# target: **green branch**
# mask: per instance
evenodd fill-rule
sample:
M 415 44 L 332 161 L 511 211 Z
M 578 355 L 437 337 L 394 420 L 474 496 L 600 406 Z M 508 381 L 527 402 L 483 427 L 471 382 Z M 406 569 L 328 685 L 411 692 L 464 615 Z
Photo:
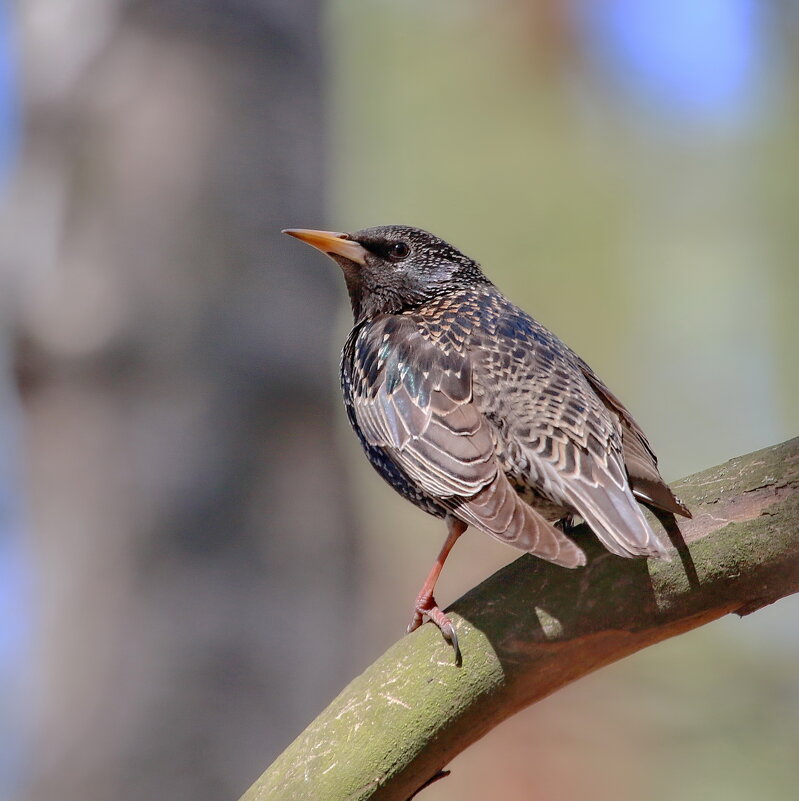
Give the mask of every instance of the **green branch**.
M 405 801 L 458 754 L 510 715 L 590 672 L 648 646 L 731 613 L 745 614 L 799 590 L 799 438 L 737 459 L 677 482 L 674 489 L 693 511 L 695 519 L 679 523 L 688 547 L 681 546 L 671 563 L 620 559 L 600 549 L 584 529 L 574 533 L 590 555 L 586 569 L 569 571 L 524 555 L 465 595 L 451 607 L 463 651 L 463 667 L 455 667 L 452 651 L 431 624 L 400 640 L 342 692 L 249 789 L 241 801 L 359 801 L 370 799 Z

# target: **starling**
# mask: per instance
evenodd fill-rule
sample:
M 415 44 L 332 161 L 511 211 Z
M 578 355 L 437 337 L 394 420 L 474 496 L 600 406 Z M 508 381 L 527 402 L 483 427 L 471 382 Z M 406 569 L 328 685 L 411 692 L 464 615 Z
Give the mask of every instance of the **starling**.
M 583 518 L 606 549 L 617 555 L 668 558 L 666 547 L 649 525 L 637 501 L 668 513 L 692 516 L 661 478 L 652 446 L 627 409 L 583 360 L 542 325 L 507 299 L 486 277 L 479 264 L 443 240 L 423 230 L 404 226 L 383 226 L 347 233 L 294 229 L 284 231 L 329 255 L 342 268 L 355 320 L 342 352 L 341 381 L 348 418 L 374 468 L 397 492 L 423 510 L 446 521 L 449 534 L 417 598 L 409 632 L 420 626 L 425 616 L 436 623 L 460 659 L 455 628 L 434 600 L 434 587 L 450 549 L 469 524 L 503 542 L 566 568 L 585 565 L 585 553 L 565 534 L 574 516 Z

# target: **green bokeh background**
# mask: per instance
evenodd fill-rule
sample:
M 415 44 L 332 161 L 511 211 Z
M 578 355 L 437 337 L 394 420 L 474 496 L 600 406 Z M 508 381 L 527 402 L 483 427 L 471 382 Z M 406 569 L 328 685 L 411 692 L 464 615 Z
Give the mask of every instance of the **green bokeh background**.
M 328 17 L 331 81 L 329 112 L 334 132 L 328 224 L 343 231 L 399 221 L 430 229 L 474 256 L 502 289 L 578 351 L 625 401 L 649 434 L 669 479 L 785 439 L 799 432 L 799 336 L 797 247 L 799 243 L 799 122 L 795 51 L 774 18 L 766 34 L 761 93 L 747 113 L 734 120 L 686 122 L 635 105 L 600 71 L 580 43 L 557 29 L 541 35 L 538 16 L 521 3 L 339 1 L 331 5 Z M 728 619 L 654 648 L 588 678 L 503 725 L 453 763 L 453 776 L 425 791 L 425 799 L 652 799 L 788 799 L 799 786 L 799 630 L 795 597 L 744 620 Z M 361 505 L 368 579 L 361 615 L 364 666 L 403 631 L 412 601 L 443 536 L 443 526 L 402 502 L 366 466 L 341 414 L 339 424 Z M 437 596 L 446 603 L 514 557 L 511 551 L 474 534 L 463 539 L 447 564 Z M 341 342 L 350 323 L 342 286 Z M 331 343 L 331 381 L 335 380 L 335 349 Z

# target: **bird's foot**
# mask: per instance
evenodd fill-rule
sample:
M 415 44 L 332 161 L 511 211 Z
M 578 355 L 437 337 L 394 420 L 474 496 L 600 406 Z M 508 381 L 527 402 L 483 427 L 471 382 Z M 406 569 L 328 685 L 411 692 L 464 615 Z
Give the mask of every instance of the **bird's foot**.
M 420 627 L 425 616 L 439 628 L 446 641 L 452 645 L 455 655 L 456 664 L 460 665 L 462 661 L 457 634 L 452 622 L 438 606 L 433 595 L 421 595 L 417 598 L 413 618 L 407 629 L 409 633 Z

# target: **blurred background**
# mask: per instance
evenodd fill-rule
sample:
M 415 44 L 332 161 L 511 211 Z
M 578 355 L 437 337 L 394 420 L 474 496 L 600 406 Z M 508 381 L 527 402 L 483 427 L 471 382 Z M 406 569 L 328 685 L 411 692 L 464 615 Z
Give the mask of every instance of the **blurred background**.
M 346 424 L 338 393 L 338 351 L 350 324 L 343 282 L 333 264 L 278 233 L 285 226 L 343 229 L 402 222 L 431 229 L 481 261 L 496 283 L 585 357 L 639 418 L 672 479 L 799 433 L 799 267 L 799 6 L 789 0 L 570 0 L 330 0 L 27 0 L 0 6 L 0 797 L 20 801 L 234 800 L 346 682 L 403 634 L 413 599 L 444 535 L 440 524 L 403 502 L 370 470 Z M 799 779 L 799 599 L 793 597 L 743 620 L 729 618 L 629 658 L 520 713 L 454 761 L 452 776 L 423 792 L 428 801 L 488 799 L 610 800 L 794 799 Z M 486 537 L 468 536 L 454 550 L 436 594 L 446 604 L 515 556 Z

